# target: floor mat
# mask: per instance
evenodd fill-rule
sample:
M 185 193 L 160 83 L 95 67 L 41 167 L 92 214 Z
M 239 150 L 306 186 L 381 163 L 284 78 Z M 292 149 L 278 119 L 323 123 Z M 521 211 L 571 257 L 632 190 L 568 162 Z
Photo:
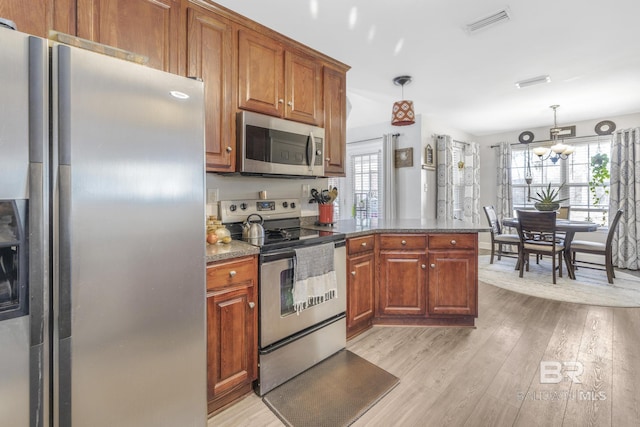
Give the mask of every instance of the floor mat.
M 343 350 L 264 395 L 262 400 L 286 425 L 295 427 L 348 426 L 356 420 L 399 383 L 399 379 L 386 371 L 347 350 Z

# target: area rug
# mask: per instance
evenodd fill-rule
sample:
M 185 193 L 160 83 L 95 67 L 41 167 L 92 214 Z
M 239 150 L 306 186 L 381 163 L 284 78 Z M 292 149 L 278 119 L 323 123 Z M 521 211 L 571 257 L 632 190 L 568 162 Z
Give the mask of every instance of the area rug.
M 499 261 L 494 259 L 494 264 L 489 264 L 490 256 L 484 255 L 479 257 L 479 281 L 512 291 L 537 297 L 567 302 L 602 306 L 621 307 L 640 307 L 640 277 L 616 270 L 616 276 L 612 285 L 607 282 L 606 272 L 592 269 L 580 268 L 576 272 L 576 280 L 569 279 L 565 268 L 562 278 L 557 277 L 557 285 L 552 284 L 551 262 L 547 259 L 541 260 L 539 265 L 535 263 L 535 258 L 531 257 L 530 272 L 524 271 L 524 278 L 519 278 L 519 272 L 514 269 L 516 262 L 515 258 L 503 258 Z
M 330 427 L 349 426 L 399 383 L 399 379 L 386 371 L 347 350 L 343 350 L 264 395 L 262 400 L 281 420 L 286 426 L 301 427 L 315 427 L 325 426 Z

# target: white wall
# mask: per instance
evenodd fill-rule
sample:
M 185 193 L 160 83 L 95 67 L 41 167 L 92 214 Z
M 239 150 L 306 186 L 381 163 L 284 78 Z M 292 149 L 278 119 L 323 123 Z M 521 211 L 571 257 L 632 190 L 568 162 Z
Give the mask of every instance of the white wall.
M 434 219 L 436 212 L 436 171 L 423 170 L 421 166 L 424 162 L 426 144 L 431 144 L 435 151 L 434 135 L 443 134 L 449 135 L 460 141 L 472 141 L 473 139 L 471 135 L 454 128 L 446 123 L 425 115 L 419 114 L 416 117 L 416 123 L 412 125 L 399 127 L 390 125 L 390 121 L 361 127 L 347 129 L 347 142 L 352 142 L 381 137 L 384 133 L 400 133 L 396 149 L 413 147 L 413 167 L 397 168 L 396 171 L 398 218 L 408 219 L 419 218 Z
M 481 186 L 480 195 L 480 206 L 493 205 L 497 203 L 497 169 L 496 150 L 490 146 L 502 142 L 517 143 L 519 134 L 525 129 L 516 131 L 498 134 L 476 137 L 476 141 L 480 144 L 480 182 Z M 603 120 L 610 120 L 614 122 L 617 130 L 640 126 L 640 113 L 630 115 L 607 117 L 585 121 L 572 123 L 562 123 L 559 125 L 576 125 L 576 136 L 586 136 L 595 134 L 594 128 L 597 123 Z M 527 129 L 533 132 L 535 136 L 534 140 L 541 140 L 548 139 L 550 126 L 542 128 Z M 490 248 L 490 237 L 489 233 L 481 233 L 479 238 L 481 247 Z M 602 240 L 602 236 L 600 236 L 595 233 L 585 233 L 577 238 L 583 239 L 592 238 L 595 240 Z M 483 211 L 480 218 L 486 220 Z

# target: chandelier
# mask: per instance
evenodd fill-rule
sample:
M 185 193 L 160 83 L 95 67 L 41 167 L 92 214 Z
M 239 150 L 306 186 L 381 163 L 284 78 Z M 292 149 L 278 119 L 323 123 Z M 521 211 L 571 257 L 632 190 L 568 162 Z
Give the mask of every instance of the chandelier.
M 559 159 L 566 160 L 575 150 L 574 146 L 567 145 L 557 140 L 558 135 L 561 130 L 557 125 L 556 111 L 559 105 L 551 105 L 550 108 L 552 108 L 554 112 L 554 126 L 550 130 L 553 145 L 549 148 L 543 147 L 537 147 L 532 150 L 540 159 L 542 161 L 549 159 L 555 165 Z

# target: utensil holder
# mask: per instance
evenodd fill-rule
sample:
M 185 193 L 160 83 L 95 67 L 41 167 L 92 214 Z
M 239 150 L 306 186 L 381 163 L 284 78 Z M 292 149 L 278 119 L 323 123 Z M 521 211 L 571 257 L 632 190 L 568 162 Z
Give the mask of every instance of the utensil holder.
M 318 204 L 319 218 L 318 222 L 321 224 L 333 224 L 333 220 L 334 208 L 333 204 Z

